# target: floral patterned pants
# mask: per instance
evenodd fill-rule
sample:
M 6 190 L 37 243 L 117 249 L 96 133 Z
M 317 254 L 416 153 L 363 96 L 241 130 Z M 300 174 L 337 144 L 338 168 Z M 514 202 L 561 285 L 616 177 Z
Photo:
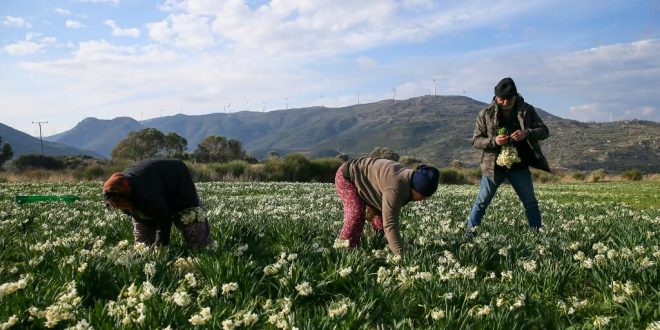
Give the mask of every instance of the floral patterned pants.
M 201 207 L 195 207 L 186 209 L 176 214 L 173 218 L 173 223 L 181 232 L 184 240 L 188 248 L 193 249 L 197 249 L 205 247 L 210 244 L 210 226 L 204 212 Z M 144 222 L 140 222 L 133 220 L 133 231 L 136 242 L 145 244 L 149 246 L 153 244 L 156 239 L 157 227 Z
M 359 246 L 361 234 L 363 230 L 365 222 L 366 208 L 369 208 L 370 217 L 373 216 L 370 220 L 373 231 L 383 231 L 382 218 L 377 212 L 370 207 L 359 197 L 357 189 L 355 185 L 343 177 L 343 167 L 347 165 L 344 162 L 336 172 L 335 181 L 335 188 L 342 202 L 344 211 L 344 220 L 342 228 L 339 235 L 339 240 L 349 240 L 349 247 L 354 247 Z

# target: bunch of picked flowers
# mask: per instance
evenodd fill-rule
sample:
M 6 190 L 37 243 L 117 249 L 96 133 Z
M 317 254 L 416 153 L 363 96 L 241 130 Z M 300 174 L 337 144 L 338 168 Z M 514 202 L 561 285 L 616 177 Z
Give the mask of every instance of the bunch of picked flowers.
M 516 148 L 508 142 L 502 146 L 501 151 L 496 161 L 496 164 L 503 167 L 512 168 L 513 164 L 522 161 L 518 155 Z M 498 136 L 507 135 L 507 129 L 503 127 L 498 129 Z

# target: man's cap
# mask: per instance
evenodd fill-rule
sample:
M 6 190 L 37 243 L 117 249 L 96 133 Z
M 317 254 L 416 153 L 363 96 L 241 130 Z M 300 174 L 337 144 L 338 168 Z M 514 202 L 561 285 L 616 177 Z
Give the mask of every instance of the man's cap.
M 517 89 L 515 84 L 512 78 L 507 77 L 503 79 L 495 86 L 494 90 L 495 96 L 501 97 L 507 99 L 517 95 Z

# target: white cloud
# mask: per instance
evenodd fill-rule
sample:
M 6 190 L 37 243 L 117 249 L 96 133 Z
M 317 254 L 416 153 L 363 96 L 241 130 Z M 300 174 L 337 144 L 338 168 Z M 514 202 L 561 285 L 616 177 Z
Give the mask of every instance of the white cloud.
M 111 3 L 115 5 L 118 5 L 120 2 L 120 0 L 77 0 L 78 2 L 89 3 Z
M 571 106 L 568 110 L 573 114 L 576 119 L 583 121 L 602 121 L 609 116 L 609 113 L 605 112 L 600 109 L 598 104 L 585 104 L 587 105 Z
M 59 8 L 55 8 L 54 11 L 56 13 L 64 16 L 68 16 L 72 13 L 69 10 L 61 8 L 57 7 Z
M 45 37 L 39 38 L 39 34 L 27 33 L 25 39 L 25 40 L 3 46 L 3 50 L 8 54 L 17 56 L 22 55 L 27 55 L 35 53 L 39 51 L 49 45 L 56 43 L 56 38 L 50 37 Z
M 441 7 L 428 0 L 385 1 L 369 2 L 343 0 L 333 1 L 292 1 L 274 0 L 258 6 L 251 6 L 241 0 L 218 1 L 204 0 L 167 0 L 158 8 L 172 13 L 166 20 L 147 24 L 153 40 L 182 47 L 193 45 L 208 47 L 213 43 L 247 51 L 260 51 L 279 56 L 288 54 L 292 56 L 331 56 L 335 54 L 349 53 L 390 44 L 422 41 L 440 32 L 467 28 L 475 24 L 486 25 L 501 18 L 498 14 L 487 13 L 487 7 L 480 3 L 469 2 L 465 7 Z M 511 6 L 511 10 L 506 11 L 506 15 L 512 15 L 526 6 Z
M 112 35 L 118 37 L 139 37 L 140 35 L 140 30 L 137 28 L 119 28 L 113 20 L 105 20 L 104 24 L 112 28 Z
M 201 49 L 213 46 L 216 41 L 211 31 L 208 17 L 190 15 L 186 14 L 170 14 L 166 20 L 159 22 L 146 24 L 149 31 L 149 36 L 154 40 L 168 45 L 172 45 L 179 48 L 184 48 Z
M 656 108 L 649 106 L 645 106 L 647 107 L 643 107 L 640 112 L 644 117 L 649 116 L 649 117 L 653 115 L 657 112 L 656 109 Z
M 81 22 L 73 20 L 66 20 L 65 25 L 67 28 L 74 29 L 78 29 L 84 27 L 84 26 Z
M 3 25 L 10 27 L 27 28 L 31 28 L 31 24 L 21 17 L 7 16 L 6 15 L 2 22 Z

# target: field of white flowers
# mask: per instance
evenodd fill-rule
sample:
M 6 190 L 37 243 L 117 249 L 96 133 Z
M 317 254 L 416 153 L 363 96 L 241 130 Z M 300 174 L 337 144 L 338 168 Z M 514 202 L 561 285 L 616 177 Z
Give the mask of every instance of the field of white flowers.
M 401 261 L 388 253 L 386 241 L 366 228 L 360 249 L 348 250 L 334 243 L 343 219 L 341 205 L 331 184 L 295 183 L 203 183 L 197 185 L 212 225 L 214 243 L 209 249 L 195 254 L 185 250 L 177 230 L 173 231 L 172 246 L 155 250 L 132 244 L 132 224 L 126 216 L 105 209 L 100 197 L 100 183 L 68 184 L 0 184 L 0 328 L 110 329 L 115 328 L 159 329 L 209 328 L 240 329 L 409 328 L 566 329 L 660 329 L 660 182 L 557 185 L 536 186 L 545 226 L 541 233 L 529 232 L 521 205 L 510 187 L 503 186 L 490 207 L 474 242 L 463 239 L 464 225 L 478 186 L 441 186 L 433 198 L 406 206 L 402 215 L 402 232 L 408 253 Z M 13 198 L 20 194 L 80 194 L 82 200 L 68 204 L 61 202 L 15 204 Z

